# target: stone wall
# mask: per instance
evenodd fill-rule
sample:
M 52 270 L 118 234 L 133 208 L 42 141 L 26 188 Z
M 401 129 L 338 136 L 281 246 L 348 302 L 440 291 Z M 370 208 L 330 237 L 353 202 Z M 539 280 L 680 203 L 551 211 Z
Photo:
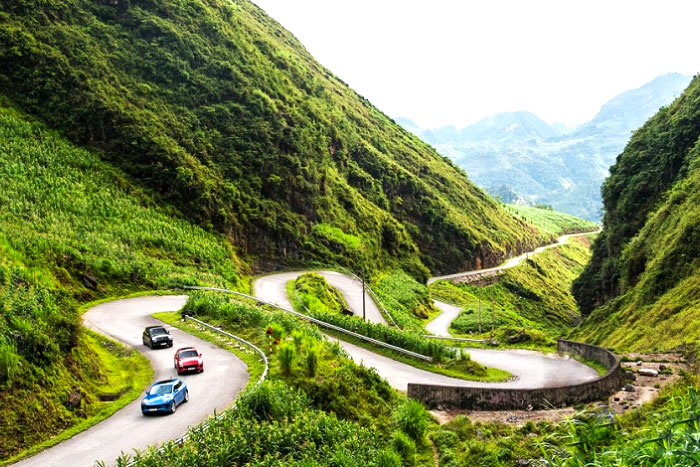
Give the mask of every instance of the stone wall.
M 598 362 L 609 369 L 605 375 L 592 381 L 572 385 L 548 388 L 528 389 L 478 388 L 418 384 L 408 383 L 408 396 L 421 401 L 429 408 L 499 410 L 509 410 L 526 409 L 529 405 L 536 409 L 567 406 L 604 399 L 621 387 L 623 383 L 623 374 L 619 358 L 607 350 L 595 346 L 563 340 L 558 340 L 558 352 L 580 355 L 587 359 Z

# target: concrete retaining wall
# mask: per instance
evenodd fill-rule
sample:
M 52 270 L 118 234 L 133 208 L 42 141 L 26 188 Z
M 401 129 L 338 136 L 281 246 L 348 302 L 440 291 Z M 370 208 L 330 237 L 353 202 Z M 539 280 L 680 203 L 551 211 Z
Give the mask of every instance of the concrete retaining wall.
M 524 389 L 477 388 L 450 386 L 416 384 L 408 383 L 408 396 L 421 401 L 429 408 L 499 410 L 511 410 L 524 409 L 531 405 L 535 409 L 542 408 L 561 407 L 604 399 L 621 387 L 623 383 L 623 372 L 618 357 L 606 350 L 595 346 L 563 340 L 558 340 L 558 352 L 580 355 L 603 365 L 609 369 L 605 375 L 595 380 L 578 384 L 551 388 Z

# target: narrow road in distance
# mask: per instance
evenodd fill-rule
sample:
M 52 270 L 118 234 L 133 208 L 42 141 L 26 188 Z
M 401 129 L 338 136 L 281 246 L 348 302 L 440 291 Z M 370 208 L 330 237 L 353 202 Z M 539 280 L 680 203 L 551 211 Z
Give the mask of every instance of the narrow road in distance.
M 456 279 L 491 272 L 496 272 L 518 266 L 522 261 L 531 256 L 542 252 L 547 249 L 559 246 L 564 244 L 571 238 L 589 235 L 597 232 L 586 232 L 588 233 L 570 234 L 564 235 L 559 237 L 557 242 L 549 245 L 543 246 L 531 251 L 510 259 L 500 266 L 487 269 L 468 271 L 442 276 L 430 278 L 427 282 L 429 284 L 439 280 L 445 280 Z M 425 326 L 426 331 L 436 336 L 445 337 L 451 337 L 449 330 L 450 325 L 457 317 L 461 311 L 459 307 L 446 303 L 437 300 L 433 300 L 434 305 L 443 312 Z

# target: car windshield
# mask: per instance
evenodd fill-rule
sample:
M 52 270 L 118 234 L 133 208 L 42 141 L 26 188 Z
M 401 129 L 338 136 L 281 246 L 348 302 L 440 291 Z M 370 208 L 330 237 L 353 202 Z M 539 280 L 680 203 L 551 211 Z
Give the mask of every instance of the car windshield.
M 155 328 L 150 330 L 151 334 L 155 336 L 160 335 L 166 334 L 166 330 L 163 328 Z
M 198 354 L 196 350 L 188 350 L 180 352 L 180 358 L 187 358 L 198 357 Z
M 168 394 L 172 392 L 172 388 L 173 386 L 169 384 L 165 384 L 167 385 L 161 385 L 155 386 L 150 390 L 149 394 L 154 395 L 161 395 Z

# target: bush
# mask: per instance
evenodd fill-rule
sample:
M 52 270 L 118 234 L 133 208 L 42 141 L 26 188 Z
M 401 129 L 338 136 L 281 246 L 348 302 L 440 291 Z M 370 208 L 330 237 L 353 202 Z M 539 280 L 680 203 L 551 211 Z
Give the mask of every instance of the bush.
M 323 345 L 309 342 L 307 346 L 307 352 L 305 360 L 307 375 L 311 377 L 315 377 L 318 367 L 319 356 L 322 346 Z
M 248 390 L 239 397 L 237 404 L 238 412 L 245 417 L 255 419 L 260 421 L 267 420 L 281 420 L 287 418 L 291 418 L 295 415 L 302 412 L 309 404 L 307 397 L 302 391 L 296 390 L 280 382 L 266 381 L 255 388 Z
M 385 449 L 378 452 L 377 459 L 377 467 L 402 467 L 402 460 L 400 455 L 392 450 L 388 449 Z
M 415 441 L 422 442 L 428 427 L 429 420 L 427 412 L 422 404 L 414 400 L 409 400 L 397 410 L 396 419 L 398 427 Z
M 278 356 L 281 370 L 283 374 L 287 376 L 291 374 L 294 361 L 296 356 L 296 352 L 295 348 L 293 344 L 289 342 L 286 342 L 280 345 L 279 350 Z
M 393 434 L 392 445 L 403 461 L 403 466 L 412 466 L 415 464 L 416 446 L 414 441 L 402 432 L 398 431 Z
M 11 384 L 14 378 L 18 373 L 20 369 L 20 358 L 17 354 L 14 345 L 0 344 L 0 384 Z

